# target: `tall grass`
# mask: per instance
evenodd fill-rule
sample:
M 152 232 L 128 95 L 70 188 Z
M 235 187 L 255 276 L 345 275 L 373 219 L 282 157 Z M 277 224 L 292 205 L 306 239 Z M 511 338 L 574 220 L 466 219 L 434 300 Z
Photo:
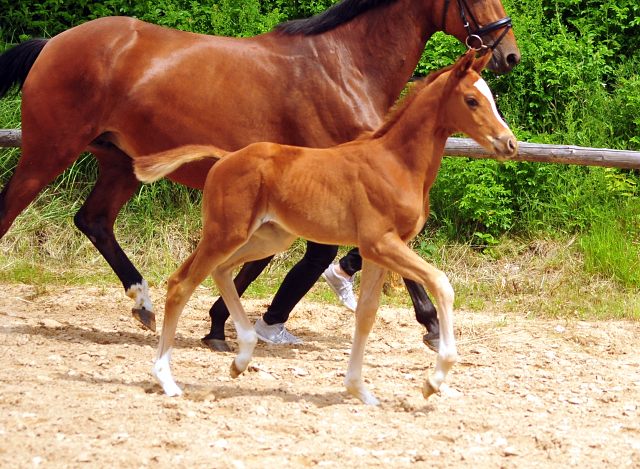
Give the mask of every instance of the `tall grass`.
M 632 289 L 640 287 L 640 202 L 635 198 L 619 205 L 609 213 L 613 216 L 599 218 L 593 225 L 590 230 L 581 237 L 580 246 L 584 254 L 585 264 L 585 271 L 609 278 L 622 286 Z

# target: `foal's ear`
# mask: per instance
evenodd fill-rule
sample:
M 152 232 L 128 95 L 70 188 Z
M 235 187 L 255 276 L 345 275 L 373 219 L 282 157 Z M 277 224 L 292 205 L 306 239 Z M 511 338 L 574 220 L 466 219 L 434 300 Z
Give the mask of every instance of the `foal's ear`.
M 485 55 L 479 58 L 474 62 L 472 67 L 474 71 L 480 74 L 480 73 L 485 67 L 490 60 L 492 56 L 492 50 L 488 49 Z
M 462 78 L 466 73 L 470 69 L 474 63 L 475 55 L 475 50 L 469 50 L 456 62 L 453 68 L 453 75 L 457 78 Z

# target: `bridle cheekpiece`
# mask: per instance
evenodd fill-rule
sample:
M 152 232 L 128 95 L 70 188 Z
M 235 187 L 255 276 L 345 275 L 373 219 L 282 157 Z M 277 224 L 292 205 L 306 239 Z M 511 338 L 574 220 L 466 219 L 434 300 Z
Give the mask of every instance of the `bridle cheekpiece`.
M 493 50 L 501 41 L 512 27 L 512 21 L 510 17 L 506 17 L 493 22 L 483 27 L 480 26 L 469 7 L 466 0 L 458 0 L 461 18 L 468 35 L 465 41 L 466 46 L 469 50 L 474 49 L 478 51 L 485 49 L 489 49 Z M 494 43 L 490 45 L 484 44 L 482 36 L 501 28 L 505 29 Z M 442 29 L 446 34 L 446 18 L 450 0 L 445 0 L 445 4 L 443 12 Z M 467 12 L 474 24 L 476 29 L 472 31 L 470 24 L 467 18 Z M 477 45 L 473 44 L 476 42 L 480 43 Z

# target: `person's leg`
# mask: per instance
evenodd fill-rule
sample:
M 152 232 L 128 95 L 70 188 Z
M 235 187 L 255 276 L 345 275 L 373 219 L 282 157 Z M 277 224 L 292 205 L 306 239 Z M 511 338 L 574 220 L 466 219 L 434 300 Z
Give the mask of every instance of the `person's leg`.
M 356 247 L 349 251 L 344 257 L 339 260 L 338 264 L 342 269 L 344 273 L 350 277 L 362 269 L 362 258 L 359 253 L 359 249 Z
M 336 294 L 345 307 L 355 312 L 357 304 L 353 291 L 354 274 L 362 268 L 362 260 L 357 247 L 350 251 L 338 262 L 334 262 L 323 272 L 322 277 Z
M 331 263 L 337 254 L 338 246 L 331 246 L 308 242 L 307 245 L 307 250 L 304 256 L 292 269 L 287 275 L 284 280 L 267 311 L 263 316 L 263 320 L 267 325 L 280 324 L 286 322 L 290 313 L 295 306 L 310 289 L 320 277 L 323 272 Z

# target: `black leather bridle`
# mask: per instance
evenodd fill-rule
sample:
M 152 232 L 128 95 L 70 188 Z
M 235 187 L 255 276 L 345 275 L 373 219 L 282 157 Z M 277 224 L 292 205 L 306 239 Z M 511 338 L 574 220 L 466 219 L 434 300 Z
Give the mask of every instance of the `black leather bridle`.
M 487 49 L 494 49 L 505 36 L 512 27 L 512 22 L 510 17 L 506 17 L 493 22 L 481 28 L 468 5 L 466 0 L 458 0 L 460 11 L 460 15 L 468 35 L 465 41 L 467 48 L 476 50 Z M 501 28 L 505 28 L 503 32 L 493 44 L 489 45 L 483 43 L 482 36 Z M 445 4 L 443 12 L 443 32 L 446 32 L 446 18 L 450 0 L 445 0 Z M 474 24 L 476 29 L 472 31 L 470 24 L 467 18 L 467 12 Z M 473 45 L 474 42 L 479 42 L 478 46 Z

